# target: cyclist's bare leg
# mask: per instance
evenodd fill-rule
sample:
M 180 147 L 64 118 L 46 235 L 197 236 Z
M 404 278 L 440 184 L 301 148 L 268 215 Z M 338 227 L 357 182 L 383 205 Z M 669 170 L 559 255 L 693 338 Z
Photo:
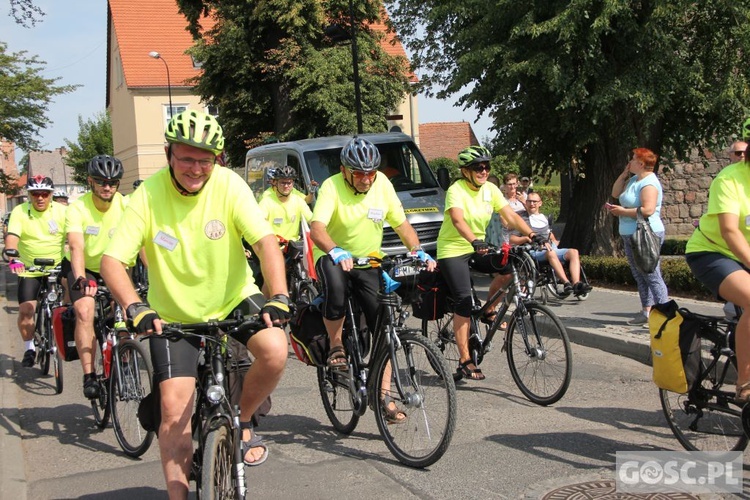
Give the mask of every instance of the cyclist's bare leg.
M 286 335 L 280 328 L 268 328 L 255 333 L 247 343 L 247 347 L 254 357 L 254 361 L 244 378 L 242 395 L 240 400 L 241 420 L 245 422 L 249 421 L 262 402 L 269 396 L 276 387 L 283 373 L 286 364 L 288 349 Z M 263 447 L 255 447 L 248 450 L 244 458 L 250 463 L 261 458 L 264 452 Z M 250 429 L 243 429 L 242 441 L 248 441 L 252 438 Z
M 195 387 L 195 379 L 191 377 L 178 377 L 162 381 L 160 385 L 161 401 L 161 423 L 159 429 L 159 445 L 163 471 L 170 500 L 187 499 L 189 490 L 188 477 L 192 461 L 193 448 L 191 432 L 191 420 Z
M 37 301 L 27 301 L 19 304 L 19 312 L 17 320 L 17 324 L 22 338 L 25 341 L 31 341 L 33 337 L 35 325 L 35 320 L 34 315 Z
M 459 363 L 463 364 L 471 359 L 469 351 L 469 344 L 470 318 L 454 314 L 453 322 L 454 326 L 454 333 L 457 346 L 459 353 Z M 471 362 L 466 368 L 470 370 L 474 370 L 478 368 Z M 470 377 L 473 379 L 477 379 L 481 377 L 478 375 Z
M 747 312 L 741 316 L 738 322 L 736 330 L 736 351 L 738 375 L 737 385 L 738 387 L 750 382 L 750 313 L 748 313 L 750 306 L 750 273 L 743 270 L 738 270 L 726 277 L 719 287 L 719 293 L 726 300 L 730 301 L 744 309 Z
M 94 313 L 95 303 L 93 297 L 86 296 L 81 298 L 74 303 L 74 307 L 76 315 L 75 338 L 76 346 L 79 356 L 84 374 L 88 374 L 93 372 L 93 356 L 95 339 L 94 330 Z
M 512 275 L 508 274 L 508 275 L 495 274 L 490 284 L 488 292 L 488 299 L 494 295 L 498 290 L 507 285 L 508 282 L 512 279 Z M 498 299 L 493 302 L 488 309 L 488 312 L 494 311 L 499 303 L 505 294 L 501 294 Z M 468 353 L 468 346 L 467 351 Z

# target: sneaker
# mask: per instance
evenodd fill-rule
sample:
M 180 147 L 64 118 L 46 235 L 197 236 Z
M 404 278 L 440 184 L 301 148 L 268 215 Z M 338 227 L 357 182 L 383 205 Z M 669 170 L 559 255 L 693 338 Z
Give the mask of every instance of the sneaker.
M 99 397 L 100 388 L 99 385 L 99 381 L 95 377 L 91 377 L 84 375 L 83 386 L 83 390 L 84 396 L 88 399 L 94 399 Z
M 21 364 L 22 367 L 33 367 L 35 363 L 36 355 L 36 351 L 31 349 L 25 351 Z
M 590 285 L 581 281 L 579 281 L 573 285 L 573 294 L 577 297 L 588 293 L 593 289 Z
M 648 323 L 648 317 L 641 311 L 635 315 L 632 319 L 627 321 L 627 324 L 632 326 L 647 325 Z
M 572 284 L 569 282 L 567 282 L 563 284 L 563 289 L 561 295 L 562 299 L 569 296 L 574 292 L 574 288 Z

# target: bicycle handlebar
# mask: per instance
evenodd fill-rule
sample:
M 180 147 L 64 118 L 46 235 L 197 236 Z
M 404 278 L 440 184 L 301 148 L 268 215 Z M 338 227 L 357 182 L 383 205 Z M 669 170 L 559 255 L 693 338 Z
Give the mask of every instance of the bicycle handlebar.
M 218 330 L 224 333 L 229 334 L 253 330 L 257 331 L 266 328 L 266 324 L 261 319 L 259 315 L 221 320 L 210 320 L 205 322 L 189 323 L 184 323 L 176 322 L 163 325 L 162 330 L 162 334 L 146 334 L 144 337 L 160 338 L 175 341 L 185 337 L 205 336 L 208 334 L 212 334 Z
M 378 257 L 373 256 L 365 257 L 353 257 L 354 265 L 356 267 L 379 267 L 387 272 L 396 267 L 403 265 L 413 265 L 418 268 L 426 268 L 427 264 L 417 257 L 416 254 L 403 254 L 405 255 Z

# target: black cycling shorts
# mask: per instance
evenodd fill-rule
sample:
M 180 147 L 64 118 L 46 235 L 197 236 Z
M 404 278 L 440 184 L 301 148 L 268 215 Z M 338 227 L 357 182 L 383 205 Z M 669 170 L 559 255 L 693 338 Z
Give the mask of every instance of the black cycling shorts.
M 41 289 L 43 277 L 19 277 L 17 290 L 18 296 L 18 303 L 21 304 L 30 301 L 36 301 L 38 298 L 39 290 Z
M 348 272 L 343 271 L 340 265 L 334 264 L 330 256 L 325 255 L 319 258 L 316 264 L 316 269 L 319 279 L 324 299 L 323 310 L 323 317 L 329 320 L 337 320 L 343 318 L 346 313 L 346 301 L 349 291 L 349 282 L 353 283 L 351 289 L 355 295 L 362 311 L 365 315 L 368 327 L 372 330 L 375 325 L 375 321 L 379 304 L 377 299 L 380 287 L 380 268 L 355 268 Z
M 174 342 L 166 339 L 151 337 L 150 346 L 154 377 L 156 384 L 168 379 L 180 377 L 196 377 L 199 352 L 200 339 L 191 337 Z M 256 294 L 243 300 L 227 317 L 232 317 L 238 309 L 244 315 L 257 314 L 264 305 L 266 300 L 262 294 Z M 255 331 L 232 335 L 232 337 L 246 346 Z
M 479 255 L 475 253 L 471 253 L 460 256 L 438 259 L 438 266 L 446 282 L 451 296 L 454 300 L 454 313 L 468 318 L 471 314 L 473 304 L 471 275 L 470 268 L 485 274 L 507 274 L 511 272 L 511 266 L 501 264 L 502 256 L 497 254 L 485 255 Z
M 71 302 L 74 303 L 85 296 L 83 289 L 78 290 L 74 290 L 73 288 L 75 284 L 78 277 L 73 274 L 72 268 L 69 268 L 69 271 L 67 275 L 68 282 L 68 286 Z M 101 280 L 101 275 L 87 269 L 85 271 L 87 280 L 95 280 L 98 284 Z
M 717 252 L 698 252 L 686 254 L 686 261 L 696 279 L 709 289 L 719 301 L 725 300 L 719 295 L 719 288 L 722 282 L 731 274 L 737 271 L 742 270 L 750 273 L 750 270 L 741 263 L 722 254 Z

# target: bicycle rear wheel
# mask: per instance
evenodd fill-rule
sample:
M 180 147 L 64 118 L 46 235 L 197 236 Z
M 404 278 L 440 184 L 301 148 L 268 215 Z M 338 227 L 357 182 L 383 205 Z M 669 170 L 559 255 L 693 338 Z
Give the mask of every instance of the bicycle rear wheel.
M 110 406 L 108 400 L 108 387 L 104 378 L 103 365 L 103 360 L 101 348 L 101 344 L 97 339 L 94 343 L 93 362 L 94 372 L 99 382 L 99 397 L 90 400 L 91 407 L 96 425 L 100 428 L 105 428 L 109 422 L 110 414 Z
M 519 311 L 524 308 L 516 309 L 509 323 L 505 347 L 511 375 L 521 392 L 531 401 L 540 405 L 548 405 L 554 403 L 563 397 L 569 385 L 572 374 L 572 353 L 567 333 L 559 318 L 547 307 L 533 302 L 525 303 L 525 313 L 522 317 Z M 528 349 L 523 339 L 528 339 Z
M 662 408 L 668 424 L 677 439 L 685 449 L 693 451 L 741 451 L 747 447 L 748 439 L 744 432 L 742 422 L 742 410 L 727 399 L 733 394 L 719 395 L 705 387 L 699 387 L 687 394 L 680 394 L 660 389 L 659 396 Z
M 430 339 L 442 353 L 449 368 L 458 367 L 460 360 L 458 348 L 455 339 L 453 328 L 453 313 L 447 313 L 443 318 L 432 321 L 422 319 L 422 335 Z
M 355 413 L 353 403 L 350 392 L 348 388 L 348 374 L 345 372 L 340 372 L 324 367 L 317 367 L 317 373 L 319 390 L 325 411 L 334 428 L 339 432 L 346 435 L 351 434 L 358 424 L 359 416 Z
M 45 315 L 40 302 L 39 313 L 37 316 L 36 329 L 35 335 L 37 339 L 37 361 L 39 364 L 42 375 L 48 375 L 49 373 L 51 357 L 52 335 L 51 322 L 49 318 Z
M 109 394 L 113 427 L 117 440 L 125 454 L 132 457 L 139 457 L 149 449 L 154 436 L 154 432 L 145 431 L 138 420 L 138 411 L 141 400 L 151 392 L 152 370 L 148 355 L 141 344 L 133 340 L 124 340 L 117 347 L 117 357 L 113 361 L 109 384 Z M 121 378 L 118 373 L 118 364 Z
M 222 425 L 217 428 L 211 430 L 207 436 L 204 444 L 201 475 L 201 486 L 200 499 L 205 500 L 223 500 L 236 498 L 236 494 L 233 463 L 234 452 L 232 434 L 227 425 Z
M 410 467 L 421 468 L 429 466 L 441 458 L 449 446 L 455 428 L 457 405 L 455 387 L 452 376 L 441 353 L 433 343 L 415 331 L 400 335 L 401 347 L 395 352 L 397 369 L 393 369 L 388 351 L 381 351 L 375 364 L 373 384 L 379 387 L 374 401 L 376 422 L 387 447 L 400 462 Z M 403 412 L 406 417 L 403 421 L 394 421 L 388 417 L 387 404 L 394 402 L 399 412 Z M 398 376 L 404 396 L 400 395 L 395 382 Z M 381 388 L 381 380 L 391 380 L 389 387 Z

